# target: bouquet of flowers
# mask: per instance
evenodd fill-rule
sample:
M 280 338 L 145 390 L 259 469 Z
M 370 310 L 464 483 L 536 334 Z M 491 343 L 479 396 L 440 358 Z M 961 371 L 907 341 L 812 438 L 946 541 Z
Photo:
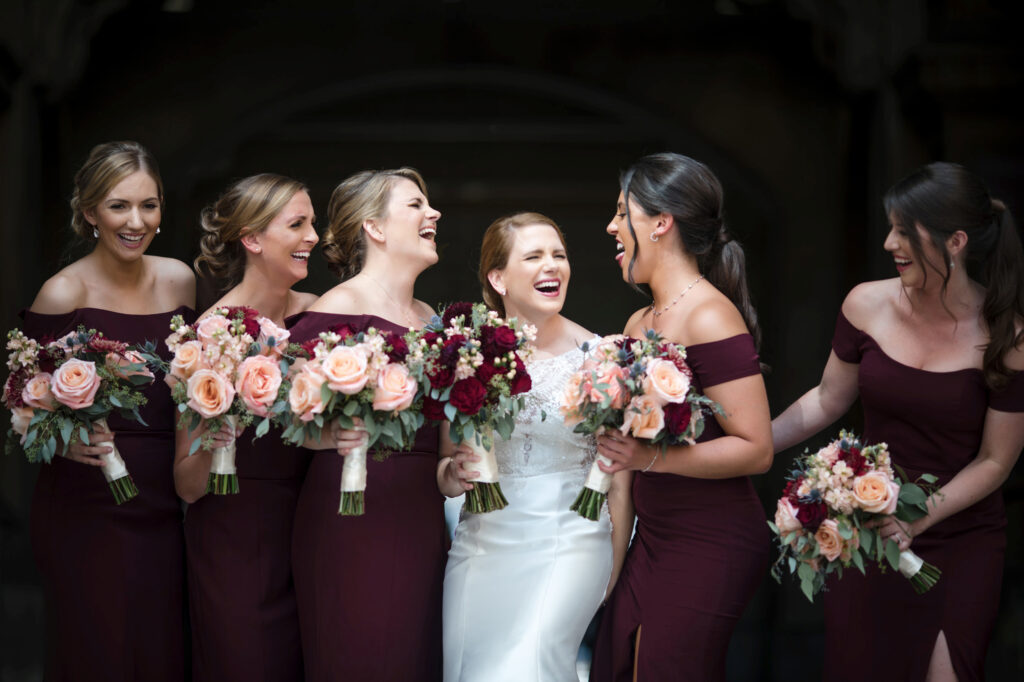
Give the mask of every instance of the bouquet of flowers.
M 779 541 L 780 553 L 772 569 L 773 577 L 780 582 L 783 562 L 799 578 L 802 591 L 809 600 L 823 589 L 827 575 L 853 565 L 864 574 L 866 561 L 876 562 L 883 571 L 886 563 L 910 580 L 918 595 L 928 590 L 940 579 L 941 571 L 909 550 L 900 551 L 895 541 L 882 539 L 868 521 L 890 515 L 904 521 L 913 521 L 927 514 L 927 501 L 935 489 L 936 476 L 923 474 L 916 483 L 910 482 L 900 469 L 893 466 L 886 443 L 864 447 L 854 434 L 842 430 L 839 438 L 814 453 L 807 452 L 795 461 L 782 497 L 778 503 L 774 522 L 767 522 Z
M 12 411 L 12 427 L 7 439 L 7 449 L 13 449 L 16 435 L 29 461 L 50 462 L 59 451 L 63 456 L 75 442 L 90 445 L 89 432 L 110 432 L 106 420 L 111 412 L 146 425 L 137 409 L 148 401 L 138 388 L 153 381 L 155 377 L 141 353 L 124 342 L 104 338 L 101 333 L 81 327 L 57 341 L 42 343 L 28 337 L 17 328 L 9 332 L 7 348 L 10 352 L 7 364 L 10 374 L 4 387 L 3 405 Z M 103 473 L 118 505 L 138 496 L 138 491 L 115 444 L 110 442 L 110 451 L 100 455 Z
M 516 416 L 523 405 L 522 394 L 530 390 L 532 383 L 523 358 L 536 331 L 528 325 L 520 329 L 515 321 L 506 322 L 483 304 L 461 302 L 449 305 L 420 332 L 412 336 L 410 363 L 420 380 L 424 395 L 423 414 L 436 423 L 446 419 L 450 422 L 450 435 L 454 443 L 466 441 L 482 461 L 464 465 L 467 470 L 481 472 L 472 489 L 466 493 L 465 509 L 473 513 L 482 513 L 504 508 L 508 503 L 501 490 L 494 450 L 494 431 L 507 440 L 514 429 Z
M 255 433 L 256 438 L 266 435 L 272 421 L 286 411 L 287 395 L 283 390 L 283 376 L 289 371 L 290 361 L 283 353 L 290 333 L 246 306 L 218 308 L 193 325 L 186 325 L 180 315 L 171 319 L 171 333 L 165 341 L 174 357 L 165 372 L 183 424 L 187 422 L 190 434 L 205 420 L 205 435 L 192 441 L 188 455 L 194 454 L 201 446 L 211 450 L 212 462 L 206 491 L 216 494 L 236 494 L 239 490 L 235 460 L 236 450 L 234 440 L 224 447 L 213 447 L 213 435 L 226 425 L 234 432 L 239 426 L 248 426 L 261 417 Z
M 563 394 L 560 411 L 566 424 L 574 426 L 574 433 L 598 434 L 611 427 L 664 448 L 669 446 L 694 443 L 703 431 L 705 416 L 712 412 L 724 414 L 716 403 L 692 388 L 692 372 L 686 362 L 686 350 L 682 345 L 666 342 L 654 331 L 648 330 L 642 340 L 615 334 L 583 345 L 584 353 L 593 353 L 569 380 Z M 579 495 L 571 507 L 586 519 L 597 520 L 611 484 L 612 476 L 600 470 L 598 461 L 611 466 L 611 461 L 598 454 Z
M 301 445 L 306 439 L 319 440 L 324 426 L 333 422 L 346 429 L 357 429 L 355 419 L 360 418 L 367 435 L 367 443 L 347 454 L 343 465 L 339 514 L 349 516 L 363 515 L 365 511 L 366 467 L 366 450 L 376 445 L 386 451 L 405 450 L 412 444 L 424 418 L 417 404 L 417 380 L 411 376 L 406 360 L 409 353 L 406 339 L 401 335 L 369 328 L 365 331 L 356 331 L 347 325 L 341 325 L 308 342 L 295 352 L 300 356 L 292 366 L 288 382 L 288 400 L 290 407 L 290 422 L 283 434 L 285 441 Z

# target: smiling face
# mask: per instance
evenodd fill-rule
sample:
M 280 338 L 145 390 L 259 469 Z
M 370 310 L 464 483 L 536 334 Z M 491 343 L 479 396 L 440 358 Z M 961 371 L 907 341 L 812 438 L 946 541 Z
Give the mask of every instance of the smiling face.
M 944 278 L 948 272 L 943 254 L 933 243 L 930 234 L 919 224 L 911 228 L 902 224 L 895 214 L 890 214 L 890 229 L 883 246 L 893 257 L 897 272 L 904 287 L 909 288 L 941 287 Z M 916 253 L 908 229 L 915 229 L 920 246 Z
M 629 267 L 635 253 L 637 259 L 632 272 L 634 282 L 643 283 L 647 281 L 644 264 L 644 253 L 654 247 L 654 243 L 645 244 L 645 249 L 637 253 L 637 241 L 650 240 L 650 236 L 656 227 L 657 217 L 648 216 L 642 208 L 631 198 L 629 202 L 629 220 L 627 221 L 626 205 L 621 191 L 617 200 L 615 214 L 606 228 L 606 232 L 616 238 L 616 250 L 615 260 L 619 265 L 624 281 L 631 281 Z M 629 228 L 630 222 L 636 234 L 635 240 Z
M 134 260 L 140 258 L 152 240 L 161 220 L 160 198 L 156 182 L 148 172 L 139 170 L 124 178 L 110 191 L 96 207 L 83 211 L 87 222 L 97 229 L 99 234 L 96 248 L 106 250 L 121 260 Z
M 244 239 L 249 252 L 248 258 L 251 262 L 260 264 L 272 278 L 286 281 L 289 287 L 307 276 L 309 254 L 319 239 L 314 227 L 315 215 L 309 195 L 304 190 L 295 193 L 282 210 L 275 216 L 264 230 Z
M 516 229 L 506 266 L 499 270 L 492 270 L 487 277 L 498 292 L 506 292 L 502 297 L 507 317 L 520 316 L 536 323 L 545 317 L 559 313 L 564 304 L 570 275 L 570 268 L 565 247 L 558 233 L 550 224 L 529 224 Z
M 393 256 L 405 256 L 415 260 L 423 260 L 427 266 L 437 263 L 438 258 L 435 240 L 437 225 L 441 213 L 430 206 L 426 197 L 417 185 L 409 179 L 400 177 L 394 180 L 389 193 L 386 215 L 376 223 L 385 237 L 388 250 Z

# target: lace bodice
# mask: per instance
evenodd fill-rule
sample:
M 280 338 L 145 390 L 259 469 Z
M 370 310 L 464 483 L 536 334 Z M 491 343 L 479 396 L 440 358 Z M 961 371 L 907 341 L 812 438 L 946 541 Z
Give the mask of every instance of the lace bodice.
M 584 358 L 582 350 L 574 349 L 560 355 L 532 362 L 528 367 L 532 380 L 532 388 L 525 396 L 525 406 L 517 417 L 515 430 L 507 442 L 497 437 L 495 451 L 501 476 L 531 476 L 559 472 L 576 472 L 583 481 L 596 455 L 595 438 L 573 433 L 571 428 L 565 424 L 559 411 L 559 405 L 564 388 L 569 378 L 582 364 Z

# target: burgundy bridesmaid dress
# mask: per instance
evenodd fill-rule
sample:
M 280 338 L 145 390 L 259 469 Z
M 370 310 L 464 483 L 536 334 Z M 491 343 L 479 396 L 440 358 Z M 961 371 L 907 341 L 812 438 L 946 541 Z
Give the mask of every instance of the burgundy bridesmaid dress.
M 713 480 L 666 474 L 636 472 L 633 484 L 633 499 L 637 516 L 636 532 L 617 583 L 607 603 L 595 648 L 591 679 L 597 682 L 624 682 L 633 679 L 635 635 L 642 625 L 636 679 L 707 682 L 725 679 L 725 655 L 735 626 L 770 565 L 770 535 L 765 520 L 765 512 L 748 477 Z M 687 359 L 694 373 L 694 386 L 697 391 L 725 382 L 761 373 L 752 337 L 745 334 L 714 342 L 687 346 Z M 700 443 L 725 434 L 715 419 L 708 418 Z
M 942 571 L 941 579 L 929 592 L 917 596 L 909 581 L 894 571 L 869 570 L 866 577 L 855 570 L 845 571 L 842 580 L 831 580 L 825 594 L 826 642 L 824 679 L 832 681 L 861 680 L 868 671 L 873 681 L 923 682 L 939 631 L 944 633 L 958 681 L 983 681 L 985 654 L 998 610 L 1004 556 L 1006 520 L 1000 490 L 971 506 L 932 527 L 913 541 L 912 550 Z M 1011 412 L 1024 411 L 1024 372 L 1015 375 L 1007 388 L 997 393 L 987 390 L 980 368 L 937 373 L 906 366 L 890 358 L 870 336 L 855 328 L 840 311 L 833 342 L 834 353 L 844 362 L 859 363 L 858 382 L 864 414 L 866 443 L 887 442 L 893 459 L 912 480 L 922 473 L 934 473 L 942 486 L 977 456 L 987 409 Z
M 364 517 L 338 516 L 343 458 L 332 450 L 315 452 L 298 500 L 293 537 L 292 557 L 306 677 L 309 682 L 332 682 L 342 680 L 372 680 L 376 682 L 432 682 L 441 680 L 442 589 L 447 539 L 443 515 L 443 497 L 437 489 L 438 429 L 427 427 L 420 430 L 411 451 L 393 453 L 380 463 L 369 455 Z M 292 339 L 299 343 L 344 322 L 357 330 L 372 326 L 382 331 L 405 332 L 405 328 L 376 316 L 304 313 L 292 329 Z
M 47 604 L 47 646 L 46 679 L 52 682 L 99 680 L 106 682 L 180 682 L 185 679 L 184 624 L 184 557 L 181 506 L 174 489 L 173 474 L 175 409 L 161 375 L 144 390 L 149 402 L 139 410 L 147 426 L 112 415 L 108 421 L 119 450 L 140 495 L 118 507 L 100 468 L 58 457 L 41 468 L 32 499 L 30 529 L 34 556 L 42 578 Z M 101 331 L 109 338 L 129 342 L 157 341 L 162 350 L 172 315 L 183 314 L 190 323 L 195 313 L 184 307 L 171 312 L 136 316 L 87 307 L 55 316 L 24 311 L 24 332 L 34 339 L 57 338 L 81 325 Z

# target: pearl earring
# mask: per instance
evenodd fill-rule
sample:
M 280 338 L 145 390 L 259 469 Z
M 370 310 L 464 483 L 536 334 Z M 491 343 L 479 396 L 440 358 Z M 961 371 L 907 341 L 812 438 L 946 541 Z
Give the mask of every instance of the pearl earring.
M 159 235 L 161 232 L 161 228 L 158 226 L 156 229 L 155 234 Z
M 657 233 L 651 233 L 650 236 L 650 241 L 654 242 L 658 242 L 659 238 L 659 234 L 658 236 Z
M 504 296 L 507 294 L 507 290 L 503 289 L 499 289 L 501 290 L 497 290 L 500 296 Z
M 99 238 L 99 232 L 97 227 L 95 226 L 94 225 L 93 233 L 93 237 L 97 239 Z

